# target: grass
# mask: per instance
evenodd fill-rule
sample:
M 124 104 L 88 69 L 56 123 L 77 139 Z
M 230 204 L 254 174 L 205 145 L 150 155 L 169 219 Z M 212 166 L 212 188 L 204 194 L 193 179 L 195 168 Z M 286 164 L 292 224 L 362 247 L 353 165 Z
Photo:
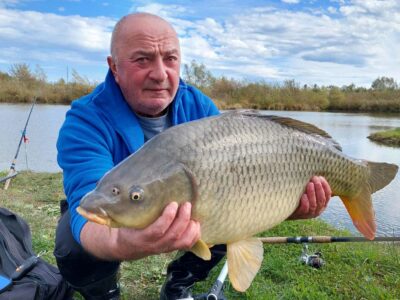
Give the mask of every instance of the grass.
M 309 244 L 310 252 L 321 251 L 326 262 L 325 266 L 320 269 L 314 269 L 301 263 L 299 259 L 302 249 L 301 245 L 266 245 L 263 264 L 253 283 L 246 293 L 237 293 L 227 281 L 225 293 L 229 299 L 400 299 L 400 248 L 398 243 L 333 243 L 331 244 Z M 0 205 L 20 214 L 30 225 L 33 238 L 33 247 L 36 252 L 46 251 L 43 257 L 51 263 L 56 264 L 52 253 L 54 245 L 54 234 L 59 214 L 58 201 L 64 198 L 61 174 L 23 172 L 13 179 L 8 191 L 0 190 Z M 176 254 L 172 253 L 149 257 L 138 261 L 122 263 L 121 273 L 122 299 L 158 299 L 159 290 L 165 278 L 165 267 Z M 346 232 L 336 230 L 320 220 L 286 221 L 263 235 L 276 236 L 313 235 L 350 235 Z M 216 278 L 223 263 L 210 274 L 208 281 L 200 283 L 195 287 L 195 293 L 207 292 Z
M 382 131 L 371 134 L 368 138 L 378 143 L 390 146 L 400 147 L 400 128 L 396 128 L 390 130 Z

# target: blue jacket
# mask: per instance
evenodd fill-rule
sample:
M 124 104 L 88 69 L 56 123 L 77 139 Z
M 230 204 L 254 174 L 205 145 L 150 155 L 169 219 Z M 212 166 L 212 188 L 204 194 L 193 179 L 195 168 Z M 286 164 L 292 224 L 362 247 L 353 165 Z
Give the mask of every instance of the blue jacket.
M 58 164 L 63 169 L 64 189 L 71 214 L 71 227 L 74 238 L 80 243 L 80 233 L 87 220 L 77 213 L 76 209 L 81 199 L 85 194 L 94 189 L 98 180 L 109 170 L 125 158 L 140 148 L 144 142 L 144 134 L 134 113 L 125 100 L 118 85 L 117 85 L 111 72 L 109 71 L 104 82 L 97 86 L 93 92 L 73 102 L 59 133 L 57 144 L 58 156 Z M 180 81 L 177 93 L 171 105 L 171 121 L 174 125 L 209 116 L 220 113 L 210 98 L 202 94 L 199 90 Z

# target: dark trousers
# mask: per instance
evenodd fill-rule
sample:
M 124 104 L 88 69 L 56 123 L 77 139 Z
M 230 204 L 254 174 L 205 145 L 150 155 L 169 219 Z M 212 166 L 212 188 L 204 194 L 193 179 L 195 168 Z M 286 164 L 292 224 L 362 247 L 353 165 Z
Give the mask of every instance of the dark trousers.
M 72 235 L 70 224 L 70 215 L 67 203 L 62 200 L 61 205 L 62 216 L 59 221 L 56 232 L 56 238 L 54 254 L 59 269 L 62 275 L 66 280 L 70 284 L 74 287 L 79 289 L 101 281 L 106 278 L 111 276 L 117 272 L 121 262 L 113 262 L 101 260 L 85 251 L 81 245 L 76 242 Z M 195 275 L 197 280 L 202 280 L 206 278 L 209 272 L 225 255 L 226 249 L 225 245 L 218 245 L 212 248 L 211 247 L 212 257 L 211 261 L 205 261 L 188 251 L 169 265 L 168 272 L 175 271 L 188 271 Z
M 56 259 L 59 270 L 68 283 L 75 287 L 83 287 L 99 281 L 117 272 L 120 264 L 119 262 L 104 261 L 86 252 L 81 245 L 77 243 L 72 235 L 70 224 L 70 214 L 66 202 L 61 201 L 61 207 L 62 215 L 59 221 L 56 232 L 56 237 L 54 255 Z

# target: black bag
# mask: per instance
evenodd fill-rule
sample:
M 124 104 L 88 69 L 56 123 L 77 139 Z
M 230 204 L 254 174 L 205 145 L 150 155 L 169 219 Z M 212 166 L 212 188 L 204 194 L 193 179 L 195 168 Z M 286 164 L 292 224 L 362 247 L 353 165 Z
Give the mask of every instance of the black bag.
M 14 279 L 12 284 L 7 290 L 0 292 L 0 300 L 34 300 L 55 299 L 59 300 L 68 299 L 72 299 L 72 291 L 62 277 L 57 268 L 40 258 L 37 258 L 32 249 L 31 233 L 28 224 L 19 216 L 4 208 L 0 208 L 0 274 L 4 275 L 11 278 L 18 267 L 27 262 L 34 261 L 33 268 L 20 278 Z

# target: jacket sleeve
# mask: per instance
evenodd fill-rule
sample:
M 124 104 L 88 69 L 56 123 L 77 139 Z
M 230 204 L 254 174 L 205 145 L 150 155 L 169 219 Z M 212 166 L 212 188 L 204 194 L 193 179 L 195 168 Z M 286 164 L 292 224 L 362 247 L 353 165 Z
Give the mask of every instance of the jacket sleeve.
M 211 98 L 206 95 L 201 91 L 194 86 L 186 85 L 187 91 L 187 97 L 184 101 L 184 107 L 185 111 L 190 115 L 189 120 L 193 120 L 201 118 L 206 117 L 212 116 L 220 114 L 220 113 L 217 107 L 211 99 Z
M 58 157 L 57 155 L 58 164 L 63 169 L 64 187 L 64 191 L 66 195 L 71 215 L 71 227 L 72 233 L 76 241 L 80 244 L 80 233 L 87 220 L 77 213 L 76 209 L 81 199 L 85 194 L 94 189 L 98 180 L 109 170 L 114 166 L 111 148 L 113 144 L 111 139 L 111 135 L 106 133 L 110 130 L 104 121 L 93 109 L 90 110 L 82 105 L 73 105 L 71 110 L 67 113 L 65 121 L 60 131 L 57 143 Z
M 211 116 L 220 114 L 220 112 L 219 110 L 212 100 L 208 96 L 204 96 L 205 98 L 205 100 L 208 104 L 207 116 Z

